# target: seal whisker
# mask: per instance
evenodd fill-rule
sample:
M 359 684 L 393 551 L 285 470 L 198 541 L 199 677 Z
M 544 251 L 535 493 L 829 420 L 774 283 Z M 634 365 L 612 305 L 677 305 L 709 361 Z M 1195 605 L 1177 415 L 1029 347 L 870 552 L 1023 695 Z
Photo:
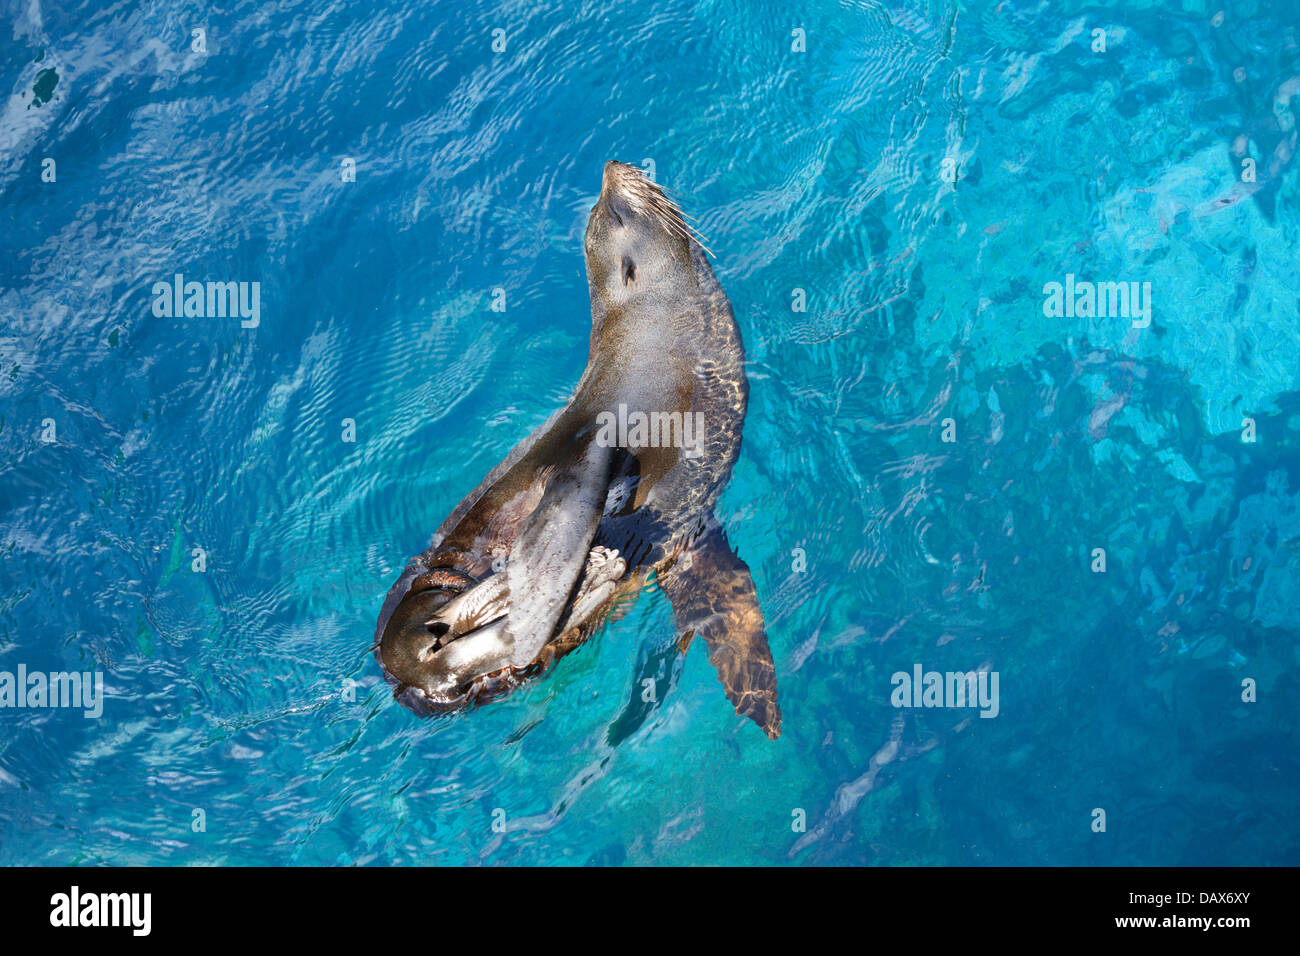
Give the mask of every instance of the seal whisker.
M 636 211 L 651 218 L 667 231 L 688 241 L 694 240 L 709 257 L 716 258 L 699 228 L 691 223 L 681 207 L 667 192 L 663 186 L 650 180 L 641 170 L 626 164 L 618 164 L 619 174 L 615 184 Z

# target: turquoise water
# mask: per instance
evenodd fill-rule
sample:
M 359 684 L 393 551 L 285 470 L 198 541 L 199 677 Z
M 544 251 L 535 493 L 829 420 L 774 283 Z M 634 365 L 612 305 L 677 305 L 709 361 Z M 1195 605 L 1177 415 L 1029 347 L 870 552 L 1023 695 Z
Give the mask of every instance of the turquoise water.
M 0 709 L 0 864 L 327 864 L 405 863 L 1298 864 L 1296 684 L 1300 669 L 1300 165 L 1292 162 L 1300 99 L 1300 11 L 1295 3 L 685 3 L 491 3 L 67 4 L 6 0 L 0 33 L 0 537 L 0 670 L 102 671 L 107 697 L 99 720 L 68 709 Z M 567 398 L 585 363 L 590 319 L 580 239 L 607 158 L 652 167 L 707 235 L 750 353 L 751 402 L 742 454 L 718 513 L 754 574 L 779 674 L 785 733 L 774 743 L 731 711 L 697 641 L 660 709 L 615 747 L 607 734 L 632 697 L 636 664 L 673 632 L 666 600 L 652 592 L 537 685 L 452 719 L 421 720 L 394 703 L 369 649 L 386 589 L 479 478 Z M 999 673 L 999 711 L 893 708 L 891 675 L 915 667 Z M 260 283 L 260 319 L 157 317 L 152 287 L 179 272 L 192 279 Z M 1151 320 L 1044 315 L 1044 285 L 1065 280 L 1151 282 Z

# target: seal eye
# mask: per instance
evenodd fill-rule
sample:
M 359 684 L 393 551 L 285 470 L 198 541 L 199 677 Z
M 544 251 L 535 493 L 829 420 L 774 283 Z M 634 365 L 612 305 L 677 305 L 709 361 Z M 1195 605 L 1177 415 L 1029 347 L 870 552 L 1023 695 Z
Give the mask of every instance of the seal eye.
M 441 621 L 432 621 L 426 624 L 426 629 L 434 638 L 431 644 L 420 655 L 422 660 L 428 660 L 431 655 L 442 649 L 444 639 L 450 630 L 450 625 Z
M 636 272 L 635 265 L 630 258 L 625 256 L 622 261 L 622 267 L 623 283 L 625 286 L 636 280 Z

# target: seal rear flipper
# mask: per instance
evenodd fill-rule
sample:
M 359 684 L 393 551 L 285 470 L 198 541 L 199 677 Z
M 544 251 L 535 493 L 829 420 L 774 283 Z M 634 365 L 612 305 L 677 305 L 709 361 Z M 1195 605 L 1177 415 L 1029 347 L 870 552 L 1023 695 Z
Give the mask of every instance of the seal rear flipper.
M 643 645 L 639 651 L 635 678 L 628 703 L 620 715 L 607 729 L 607 744 L 616 746 L 640 729 L 672 691 L 680 674 L 681 649 L 676 641 L 665 646 Z
M 683 635 L 680 646 L 684 650 L 693 632 L 705 639 L 709 657 L 736 712 L 751 719 L 772 739 L 779 737 L 782 719 L 778 701 L 775 667 L 764 629 L 762 614 L 749 568 L 732 550 L 719 523 L 711 514 L 703 531 L 667 570 L 660 572 L 659 583 L 671 601 L 675 620 Z
M 518 669 L 530 665 L 553 635 L 585 565 L 602 513 L 608 489 L 611 451 L 590 437 L 581 453 L 566 463 L 546 481 L 546 488 L 536 508 L 523 523 L 509 554 L 506 573 L 509 595 L 508 638 L 513 641 L 511 664 Z

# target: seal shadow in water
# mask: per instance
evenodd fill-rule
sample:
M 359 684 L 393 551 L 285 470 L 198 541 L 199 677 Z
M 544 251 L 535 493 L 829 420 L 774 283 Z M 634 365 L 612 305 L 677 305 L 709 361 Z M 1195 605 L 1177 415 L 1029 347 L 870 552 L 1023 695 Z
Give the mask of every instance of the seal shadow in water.
M 597 631 L 611 612 L 627 604 L 651 578 L 670 600 L 679 639 L 666 647 L 641 651 L 630 704 L 609 728 L 610 743 L 621 741 L 640 727 L 674 686 L 688 642 L 699 633 L 729 701 L 772 739 L 781 733 L 775 671 L 752 575 L 730 545 L 712 510 L 738 456 L 748 393 L 743 347 L 731 307 L 681 209 L 635 167 L 610 161 L 584 237 L 592 327 L 588 362 L 571 400 L 492 470 L 439 527 L 429 548 L 409 564 L 386 598 L 375 632 L 375 653 L 400 702 L 420 713 L 449 712 L 494 699 L 543 673 Z

